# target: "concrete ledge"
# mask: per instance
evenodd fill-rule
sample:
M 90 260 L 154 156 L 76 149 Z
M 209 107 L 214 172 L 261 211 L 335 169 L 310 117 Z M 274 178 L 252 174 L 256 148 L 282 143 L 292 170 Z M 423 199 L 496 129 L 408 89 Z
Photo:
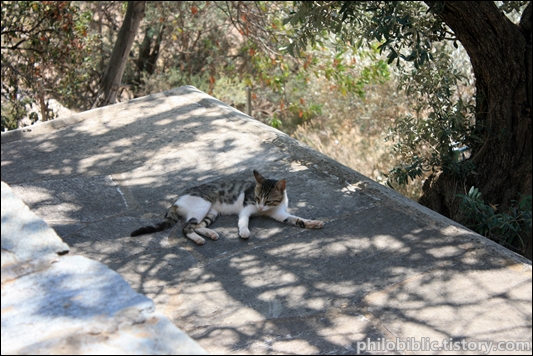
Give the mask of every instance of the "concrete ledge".
M 151 300 L 135 292 L 120 275 L 100 263 L 81 256 L 67 256 L 69 248 L 47 224 L 30 211 L 26 205 L 14 195 L 10 187 L 2 181 L 1 186 L 1 204 L 2 290 L 1 305 L 2 311 L 1 354 L 205 354 L 206 352 L 184 333 L 175 327 L 165 316 L 154 312 L 155 307 Z
M 5 132 L 1 132 L 1 142 L 6 143 L 18 140 L 23 138 L 46 133 L 65 127 L 73 125 L 89 120 L 96 121 L 101 119 L 110 115 L 117 115 L 126 110 L 131 103 L 136 103 L 140 104 L 154 102 L 152 101 L 173 95 L 177 89 L 172 89 L 172 90 L 143 97 L 138 98 L 108 106 L 94 109 L 75 114 L 71 116 L 66 117 L 45 122 L 41 122 L 37 124 Z
M 134 290 L 153 299 L 156 309 L 211 354 L 300 354 L 407 353 L 444 354 L 448 353 L 531 354 L 532 262 L 375 182 L 192 87 L 188 86 L 76 115 L 55 126 L 47 122 L 34 131 L 2 134 L 2 178 L 35 214 L 51 226 L 75 254 L 100 261 L 124 277 Z M 290 213 L 327 222 L 322 230 L 307 230 L 256 217 L 250 221 L 251 238 L 245 240 L 238 238 L 236 216 L 220 216 L 212 226 L 221 237 L 200 247 L 183 237 L 179 229 L 131 238 L 128 234 L 137 227 L 159 222 L 182 188 L 222 178 L 231 179 L 253 178 L 253 168 L 269 178 L 286 178 Z M 23 272 L 9 284 L 31 276 Z

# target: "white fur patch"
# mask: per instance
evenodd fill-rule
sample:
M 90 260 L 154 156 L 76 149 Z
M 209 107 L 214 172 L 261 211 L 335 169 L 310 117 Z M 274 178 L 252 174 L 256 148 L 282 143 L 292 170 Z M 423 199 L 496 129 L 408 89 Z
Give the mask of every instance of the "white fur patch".
M 183 195 L 178 198 L 174 205 L 178 206 L 178 215 L 185 217 L 185 222 L 195 217 L 200 223 L 209 211 L 211 207 L 211 203 L 207 201 L 200 197 L 188 195 Z

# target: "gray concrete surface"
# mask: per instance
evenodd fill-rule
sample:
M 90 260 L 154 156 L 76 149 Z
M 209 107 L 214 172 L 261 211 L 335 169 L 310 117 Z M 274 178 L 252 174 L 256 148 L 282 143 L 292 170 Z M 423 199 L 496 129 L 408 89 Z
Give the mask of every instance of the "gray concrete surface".
M 121 274 L 136 291 L 154 299 L 157 308 L 210 353 L 249 354 L 356 354 L 428 354 L 531 353 L 532 327 L 531 262 L 338 163 L 279 132 L 252 119 L 190 86 L 83 113 L 23 130 L 2 134 L 2 177 L 33 211 L 53 227 L 74 253 L 100 261 Z M 267 177 L 287 179 L 290 212 L 303 217 L 320 219 L 327 222 L 322 230 L 305 230 L 260 218 L 250 220 L 251 239 L 239 240 L 235 215 L 218 218 L 213 227 L 222 237 L 199 247 L 183 237 L 178 229 L 132 238 L 128 234 L 141 225 L 159 221 L 181 188 L 221 177 L 251 177 L 254 168 Z
M 172 324 L 166 316 L 154 311 L 154 303 L 146 297 L 135 292 L 120 275 L 103 264 L 84 257 L 67 255 L 69 248 L 45 222 L 34 214 L 13 192 L 7 183 L 1 182 L 1 310 L 1 354 L 8 354 L 177 354 L 207 354 L 204 350 L 185 333 Z

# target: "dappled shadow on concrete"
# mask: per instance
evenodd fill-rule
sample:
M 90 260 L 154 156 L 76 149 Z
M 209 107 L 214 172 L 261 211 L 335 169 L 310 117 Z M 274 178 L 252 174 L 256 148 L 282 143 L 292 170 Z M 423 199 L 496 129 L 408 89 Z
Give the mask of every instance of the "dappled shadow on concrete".
M 361 177 L 338 165 L 347 174 L 341 180 L 312 156 L 303 157 L 283 134 L 256 127 L 245 116 L 220 108 L 216 102 L 200 97 L 192 90 L 183 88 L 144 100 L 133 101 L 108 110 L 96 110 L 95 116 L 77 124 L 2 144 L 2 179 L 71 246 L 71 253 L 81 254 L 104 263 L 124 276 L 134 289 L 154 299 L 160 309 L 210 353 L 352 353 L 365 350 L 360 342 L 428 337 L 433 341 L 478 341 L 531 340 L 531 269 L 471 232 L 407 206 L 375 189 L 355 188 Z M 327 222 L 322 230 L 304 230 L 263 218 L 251 219 L 252 237 L 247 241 L 237 238 L 236 216 L 222 217 L 212 226 L 222 237 L 201 247 L 170 231 L 131 238 L 128 234 L 139 226 L 159 221 L 182 188 L 226 176 L 229 180 L 250 176 L 254 168 L 271 178 L 287 178 L 290 212 L 308 218 L 320 218 Z
M 200 342 L 223 330 L 228 343 L 224 345 L 229 351 L 283 352 L 281 345 L 302 340 L 311 353 L 351 353 L 358 348 L 358 343 L 369 338 L 375 341 L 385 337 L 390 340 L 400 337 L 427 337 L 439 342 L 450 339 L 454 341 L 513 340 L 528 340 L 531 323 L 531 311 L 528 307 L 528 289 L 531 285 L 531 276 L 525 270 L 521 276 L 509 282 L 510 271 L 498 257 L 485 254 L 476 242 L 462 240 L 434 229 L 425 229 L 404 223 L 410 217 L 379 207 L 331 222 L 321 231 L 309 231 L 212 263 L 186 276 L 175 303 L 178 307 L 174 316 L 190 334 Z M 363 224 L 352 226 L 352 232 L 346 229 L 349 220 L 371 216 Z M 400 223 L 397 230 L 391 233 L 389 222 Z M 246 316 L 250 319 L 244 326 L 238 321 Z

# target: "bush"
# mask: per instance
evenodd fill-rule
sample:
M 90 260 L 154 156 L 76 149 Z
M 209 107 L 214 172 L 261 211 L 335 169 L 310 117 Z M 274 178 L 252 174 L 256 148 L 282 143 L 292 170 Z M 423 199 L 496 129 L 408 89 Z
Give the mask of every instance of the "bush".
M 478 188 L 472 186 L 466 195 L 458 194 L 457 197 L 461 198 L 460 208 L 465 220 L 464 224 L 475 231 L 509 248 L 514 249 L 518 248 L 520 253 L 524 248 L 525 244 L 521 237 L 521 233 L 525 231 L 531 231 L 532 225 L 532 195 L 521 197 L 519 201 L 513 200 L 510 208 L 505 212 L 497 213 L 497 207 L 486 203 L 482 200 L 482 195 Z

